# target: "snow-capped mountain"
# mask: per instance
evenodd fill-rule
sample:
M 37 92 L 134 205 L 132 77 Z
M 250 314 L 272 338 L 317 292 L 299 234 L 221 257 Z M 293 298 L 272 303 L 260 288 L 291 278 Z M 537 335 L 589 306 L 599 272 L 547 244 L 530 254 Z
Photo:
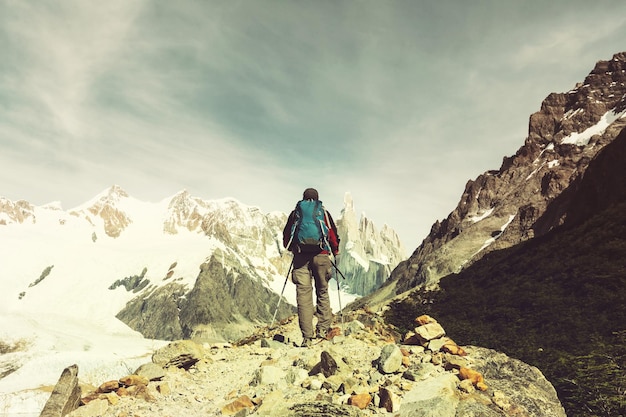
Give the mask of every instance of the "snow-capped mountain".
M 58 203 L 37 207 L 23 201 L 13 202 L 4 198 L 0 199 L 0 223 L 3 245 L 1 256 L 3 268 L 12 278 L 3 284 L 3 308 L 13 311 L 46 313 L 52 299 L 58 305 L 74 305 L 72 314 L 84 316 L 99 315 L 104 321 L 116 316 L 146 337 L 161 339 L 172 339 L 204 335 L 208 337 L 235 337 L 244 328 L 224 334 L 226 328 L 235 329 L 234 322 L 248 323 L 266 322 L 272 319 L 275 293 L 281 293 L 292 256 L 282 248 L 282 229 L 288 216 L 282 212 L 263 213 L 256 207 L 245 205 L 233 199 L 203 200 L 184 191 L 156 203 L 142 202 L 132 197 L 119 186 L 113 186 L 80 206 L 64 212 Z M 354 289 L 372 288 L 387 277 L 391 269 L 402 259 L 403 250 L 395 232 L 385 227 L 379 235 L 370 221 L 363 217 L 359 226 L 354 221 L 351 197 L 346 197 L 345 219 L 339 219 L 345 253 L 340 268 L 352 282 L 342 282 L 344 303 L 356 298 Z M 198 329 L 185 323 L 176 312 L 198 311 L 198 305 L 191 306 L 189 296 L 210 268 L 213 281 L 221 273 L 227 293 L 212 313 L 206 312 L 205 317 L 187 317 Z M 295 305 L 295 289 L 288 285 L 283 293 L 287 301 L 283 306 Z M 199 329 L 217 316 L 223 324 L 208 331 Z M 231 297 L 236 302 L 224 316 L 224 306 Z M 90 305 L 77 305 L 76 299 L 91 299 Z M 243 288 L 257 293 L 246 297 Z M 161 299 L 170 300 L 170 304 L 156 301 Z M 286 308 L 279 316 L 290 313 Z

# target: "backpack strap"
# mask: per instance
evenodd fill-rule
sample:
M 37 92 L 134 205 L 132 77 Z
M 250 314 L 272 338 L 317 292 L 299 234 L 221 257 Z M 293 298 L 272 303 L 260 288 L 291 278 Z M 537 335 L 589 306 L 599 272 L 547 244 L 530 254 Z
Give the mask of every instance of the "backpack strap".
M 328 239 L 328 235 L 330 232 L 330 228 L 331 228 L 329 219 L 328 218 L 328 213 L 324 207 L 322 205 L 323 214 L 324 212 L 323 218 L 324 219 L 319 222 L 323 221 L 325 222 L 326 230 L 329 232 L 325 233 L 324 232 L 324 225 L 320 225 L 323 243 L 324 244 L 324 248 L 323 249 L 329 251 L 327 252 L 332 253 L 332 249 Z
M 286 246 L 286 249 L 289 250 L 293 242 L 293 241 L 298 220 L 296 219 L 295 210 L 294 210 L 290 216 L 291 217 L 293 218 L 293 224 L 291 225 L 291 229 L 290 238 Z M 296 211 L 297 209 L 297 204 L 296 206 Z

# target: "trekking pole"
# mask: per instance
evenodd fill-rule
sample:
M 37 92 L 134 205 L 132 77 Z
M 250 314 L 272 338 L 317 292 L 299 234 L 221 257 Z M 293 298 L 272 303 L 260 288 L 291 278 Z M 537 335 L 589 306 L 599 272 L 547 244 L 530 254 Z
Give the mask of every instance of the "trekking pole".
M 336 264 L 336 263 L 331 260 L 331 264 L 333 265 L 335 269 L 341 276 L 345 281 L 346 279 L 346 278 L 343 274 L 338 268 Z
M 292 260 L 286 276 L 284 284 L 275 310 L 271 324 L 269 328 L 271 330 L 273 326 L 275 321 L 276 315 L 278 311 L 283 295 L 289 276 L 290 273 L 293 267 L 294 261 L 292 257 Z
M 343 313 L 342 309 L 340 291 L 339 278 L 338 280 L 337 273 L 338 273 L 345 279 L 345 278 L 342 273 L 341 273 L 337 267 L 336 263 L 331 260 L 331 264 L 334 266 L 336 273 L 335 272 L 335 277 L 337 284 L 338 295 L 339 305 L 339 309 L 341 320 L 341 329 L 343 333 L 344 325 Z

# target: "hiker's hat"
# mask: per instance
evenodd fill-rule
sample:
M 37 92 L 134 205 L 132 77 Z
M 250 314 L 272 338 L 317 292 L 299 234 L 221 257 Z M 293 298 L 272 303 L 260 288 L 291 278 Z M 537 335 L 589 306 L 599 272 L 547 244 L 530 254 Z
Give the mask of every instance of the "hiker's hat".
M 307 188 L 303 193 L 303 200 L 308 200 L 310 199 L 315 200 L 319 200 L 319 197 L 318 192 L 316 189 L 312 188 Z

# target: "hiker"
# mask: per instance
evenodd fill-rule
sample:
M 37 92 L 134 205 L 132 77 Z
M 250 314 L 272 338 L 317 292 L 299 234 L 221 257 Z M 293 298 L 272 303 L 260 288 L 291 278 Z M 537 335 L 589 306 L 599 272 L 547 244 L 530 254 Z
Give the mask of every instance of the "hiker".
M 299 322 L 303 337 L 302 347 L 311 346 L 315 338 L 324 338 L 329 330 L 333 318 L 328 291 L 328 282 L 332 275 L 330 254 L 337 256 L 339 252 L 339 239 L 336 226 L 331 216 L 324 208 L 316 189 L 308 188 L 304 191 L 302 200 L 297 203 L 296 207 L 290 214 L 283 230 L 283 245 L 294 254 L 293 263 L 292 281 L 296 286 L 296 294 Z M 315 286 L 316 300 L 316 308 L 314 309 L 312 293 L 313 281 Z M 313 318 L 314 314 L 318 318 L 315 333 L 313 327 Z

